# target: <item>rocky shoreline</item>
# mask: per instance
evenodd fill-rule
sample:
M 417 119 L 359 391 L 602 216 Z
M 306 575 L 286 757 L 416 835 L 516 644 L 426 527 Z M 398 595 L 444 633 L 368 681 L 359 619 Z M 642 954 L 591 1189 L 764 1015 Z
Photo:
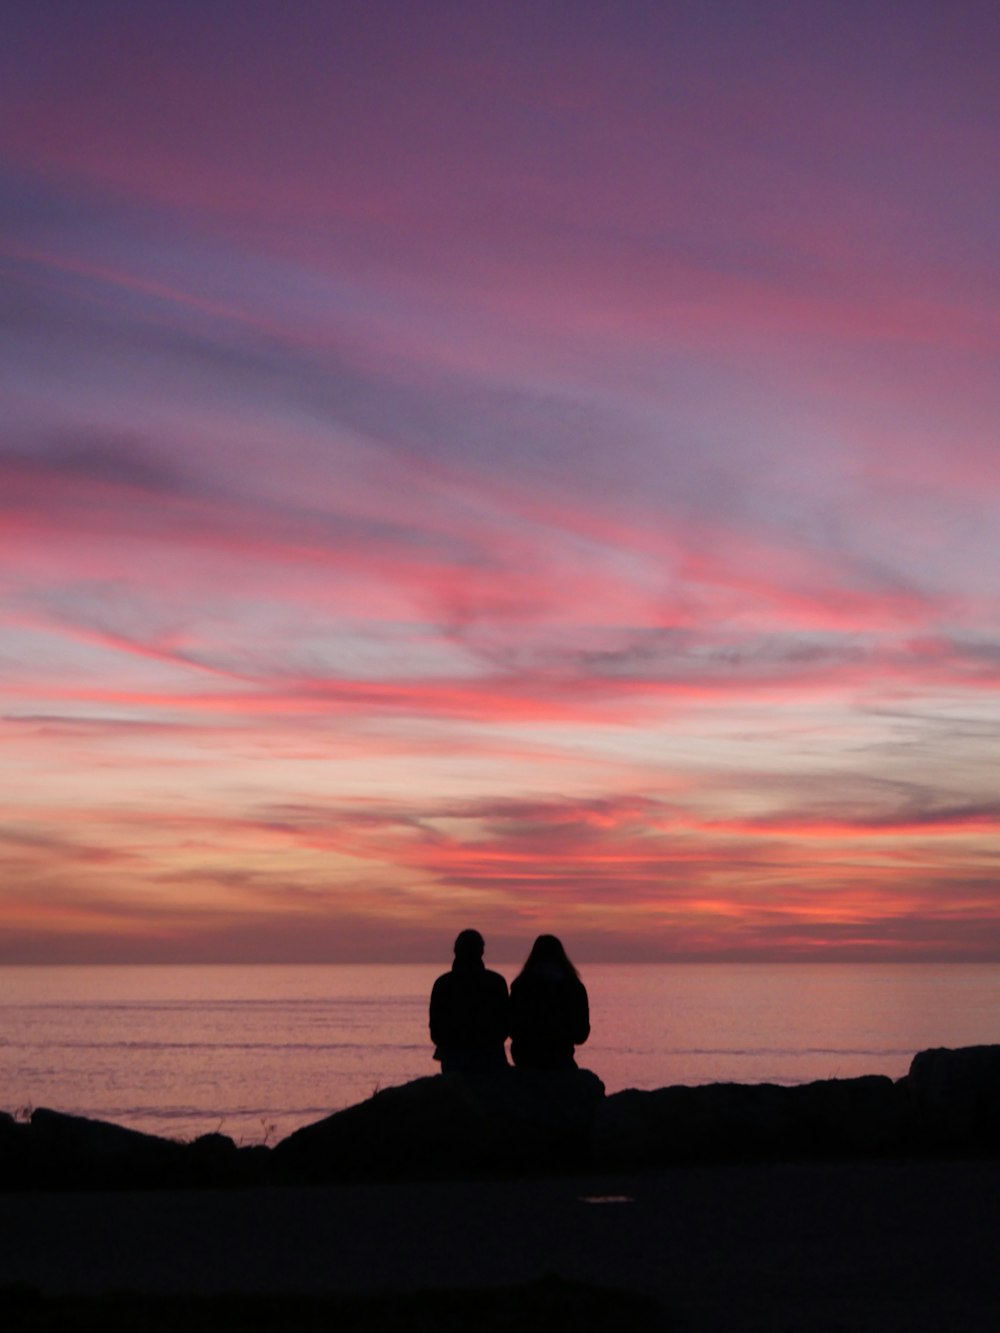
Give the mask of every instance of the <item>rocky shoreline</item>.
M 441 1074 L 380 1091 L 367 1100 L 297 1131 L 275 1145 L 243 1147 L 218 1132 L 184 1143 L 40 1107 L 25 1122 L 0 1112 L 0 1189 L 21 1191 L 155 1189 L 328 1185 L 341 1183 L 529 1176 L 565 1173 L 644 1170 L 685 1164 L 842 1159 L 988 1157 L 1000 1155 L 1000 1045 L 920 1051 L 902 1080 L 879 1076 L 826 1080 L 798 1086 L 719 1084 L 606 1094 L 600 1080 L 587 1069 L 550 1073 L 512 1069 L 480 1079 Z

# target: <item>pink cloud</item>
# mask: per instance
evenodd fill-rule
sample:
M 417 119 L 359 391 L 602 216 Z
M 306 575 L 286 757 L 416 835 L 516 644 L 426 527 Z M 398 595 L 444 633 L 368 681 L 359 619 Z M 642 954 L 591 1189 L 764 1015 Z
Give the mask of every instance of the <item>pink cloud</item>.
M 236 28 L 212 7 L 107 7 L 97 0 L 86 15 L 34 7 L 11 17 L 0 59 L 0 108 L 8 134 L 0 180 L 6 412 L 0 440 L 0 724 L 17 777 L 3 849 L 14 945 L 29 957 L 313 956 L 325 949 L 413 957 L 452 934 L 454 913 L 478 910 L 502 939 L 554 916 L 621 956 L 982 956 L 997 945 L 992 865 L 995 712 L 1000 658 L 996 570 L 997 264 L 982 164 L 996 158 L 993 20 L 966 14 L 892 28 L 875 12 L 761 25 L 753 13 L 581 9 L 570 26 L 543 5 L 499 15 L 455 5 L 420 20 L 374 1 L 282 13 L 250 0 Z

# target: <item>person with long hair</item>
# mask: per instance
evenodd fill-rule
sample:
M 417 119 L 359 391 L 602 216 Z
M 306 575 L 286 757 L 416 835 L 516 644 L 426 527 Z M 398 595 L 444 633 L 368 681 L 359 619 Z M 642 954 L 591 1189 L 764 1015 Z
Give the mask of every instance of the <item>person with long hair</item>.
M 511 1055 L 515 1066 L 538 1069 L 575 1068 L 575 1047 L 585 1042 L 590 1034 L 589 1005 L 587 992 L 560 940 L 552 935 L 542 935 L 537 938 L 519 975 L 510 986 L 510 1009 Z

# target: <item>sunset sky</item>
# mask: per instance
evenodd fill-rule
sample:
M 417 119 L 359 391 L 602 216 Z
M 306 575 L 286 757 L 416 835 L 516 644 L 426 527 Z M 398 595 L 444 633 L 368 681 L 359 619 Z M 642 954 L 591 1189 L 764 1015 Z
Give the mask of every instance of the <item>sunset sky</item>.
M 1000 7 L 988 0 L 809 3 L 363 0 L 32 0 L 5 13 L 0 77 L 0 962 L 446 960 L 456 930 L 478 925 L 494 958 L 519 958 L 536 932 L 553 929 L 580 960 L 1000 958 Z

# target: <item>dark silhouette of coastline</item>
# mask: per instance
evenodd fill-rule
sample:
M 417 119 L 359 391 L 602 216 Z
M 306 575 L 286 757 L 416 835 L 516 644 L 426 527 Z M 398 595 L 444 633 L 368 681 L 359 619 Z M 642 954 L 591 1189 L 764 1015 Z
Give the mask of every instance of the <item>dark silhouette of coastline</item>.
M 1000 1047 L 921 1051 L 903 1079 L 870 1076 L 789 1087 L 729 1084 L 624 1091 L 607 1096 L 589 1071 L 508 1068 L 487 1076 L 437 1075 L 385 1090 L 268 1148 L 240 1148 L 220 1134 L 183 1144 L 56 1112 L 36 1109 L 27 1123 L 0 1113 L 0 1327 L 15 1333 L 73 1327 L 228 1328 L 345 1327 L 479 1328 L 686 1329 L 693 1333 L 775 1328 L 992 1333 L 1000 1303 L 995 1224 L 1000 1193 Z M 557 1155 L 568 1126 L 586 1124 L 569 1159 Z M 360 1293 L 341 1303 L 330 1298 L 336 1291 Z
M 299 1129 L 272 1147 L 239 1145 L 219 1132 L 185 1143 L 39 1107 L 26 1122 L 0 1112 L 0 1191 L 138 1189 L 264 1185 L 310 1185 L 357 1181 L 523 1176 L 582 1171 L 643 1171 L 692 1164 L 895 1159 L 1000 1158 L 1000 1046 L 921 1051 L 901 1080 L 875 1075 L 792 1086 L 716 1084 L 606 1093 L 598 1077 L 586 1069 L 539 1070 L 508 1066 L 486 1076 L 436 1075 L 379 1091 L 367 1100 Z

